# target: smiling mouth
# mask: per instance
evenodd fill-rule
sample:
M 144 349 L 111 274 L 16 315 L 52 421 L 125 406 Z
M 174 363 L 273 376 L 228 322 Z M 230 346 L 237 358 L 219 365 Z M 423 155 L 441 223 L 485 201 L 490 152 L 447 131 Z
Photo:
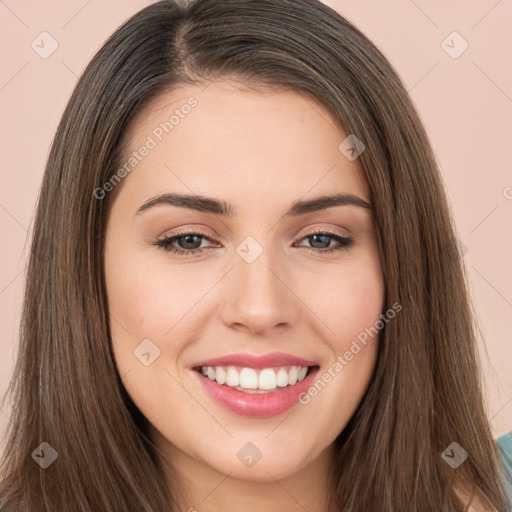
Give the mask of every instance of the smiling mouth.
M 265 394 L 278 392 L 284 389 L 292 387 L 306 378 L 314 369 L 318 369 L 319 365 L 309 366 L 297 366 L 290 365 L 286 366 L 281 366 L 255 369 L 255 368 L 236 366 L 199 366 L 194 368 L 198 373 L 222 386 L 251 394 Z

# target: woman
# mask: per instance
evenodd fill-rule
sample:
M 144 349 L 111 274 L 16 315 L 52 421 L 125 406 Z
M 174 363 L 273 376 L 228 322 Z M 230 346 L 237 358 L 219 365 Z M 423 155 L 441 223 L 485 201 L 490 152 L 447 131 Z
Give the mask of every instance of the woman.
M 218 510 L 403 511 L 505 510 L 509 502 L 505 468 L 485 414 L 479 382 L 475 338 L 462 265 L 435 159 L 410 98 L 390 64 L 365 36 L 330 8 L 314 0 L 202 0 L 189 2 L 162 1 L 145 8 L 120 27 L 96 55 L 80 79 L 59 126 L 49 158 L 37 210 L 24 305 L 20 352 L 11 386 L 16 407 L 3 462 L 0 502 L 5 512 L 45 510 L 118 511 Z

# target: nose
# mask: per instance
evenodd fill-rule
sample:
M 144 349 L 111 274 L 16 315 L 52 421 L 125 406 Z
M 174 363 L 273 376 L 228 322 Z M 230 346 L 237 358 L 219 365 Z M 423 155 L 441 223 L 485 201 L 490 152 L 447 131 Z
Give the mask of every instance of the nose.
M 235 255 L 233 268 L 226 277 L 227 281 L 225 292 L 226 296 L 221 313 L 222 320 L 227 327 L 261 336 L 271 335 L 274 331 L 288 327 L 296 321 L 300 307 L 300 301 L 293 291 L 293 284 L 282 262 L 268 250 L 264 250 L 257 259 L 249 263 L 242 258 Z

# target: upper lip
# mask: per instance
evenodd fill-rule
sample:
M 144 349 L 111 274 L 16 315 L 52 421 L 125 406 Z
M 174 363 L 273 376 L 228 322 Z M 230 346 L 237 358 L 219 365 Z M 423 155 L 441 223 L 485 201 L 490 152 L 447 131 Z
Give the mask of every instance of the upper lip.
M 248 367 L 258 369 L 281 366 L 314 366 L 318 364 L 314 361 L 309 360 L 284 353 L 277 352 L 259 356 L 244 353 L 232 354 L 198 362 L 192 367 L 219 366 L 235 366 Z

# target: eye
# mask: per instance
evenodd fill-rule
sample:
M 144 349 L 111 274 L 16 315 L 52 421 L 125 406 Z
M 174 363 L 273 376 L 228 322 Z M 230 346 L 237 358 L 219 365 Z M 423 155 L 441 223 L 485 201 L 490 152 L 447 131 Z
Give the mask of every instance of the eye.
M 354 242 L 354 238 L 342 236 L 334 233 L 326 232 L 315 232 L 314 234 L 310 234 L 303 237 L 302 240 L 306 239 L 314 246 L 307 249 L 316 253 L 328 253 L 332 252 L 336 250 L 349 248 Z M 318 248 L 317 245 L 323 246 L 324 245 L 330 245 L 329 241 L 330 239 L 335 241 L 339 244 L 328 248 Z
M 161 239 L 152 244 L 168 252 L 180 255 L 190 256 L 204 251 L 205 247 L 201 247 L 202 240 L 216 244 L 213 240 L 205 234 L 200 232 L 182 231 L 172 236 Z M 304 247 L 315 254 L 322 253 L 329 253 L 336 250 L 348 248 L 354 244 L 354 239 L 329 232 L 316 232 L 304 236 L 300 240 L 308 240 L 312 247 Z M 323 246 L 329 246 L 332 239 L 339 244 L 331 247 L 317 247 L 318 245 Z
M 176 235 L 159 240 L 153 244 L 167 251 L 180 255 L 192 255 L 204 251 L 201 247 L 201 240 L 203 239 L 209 242 L 214 242 L 211 238 L 204 234 L 199 232 L 195 232 L 180 231 Z M 181 247 L 176 247 L 174 242 L 178 242 Z

